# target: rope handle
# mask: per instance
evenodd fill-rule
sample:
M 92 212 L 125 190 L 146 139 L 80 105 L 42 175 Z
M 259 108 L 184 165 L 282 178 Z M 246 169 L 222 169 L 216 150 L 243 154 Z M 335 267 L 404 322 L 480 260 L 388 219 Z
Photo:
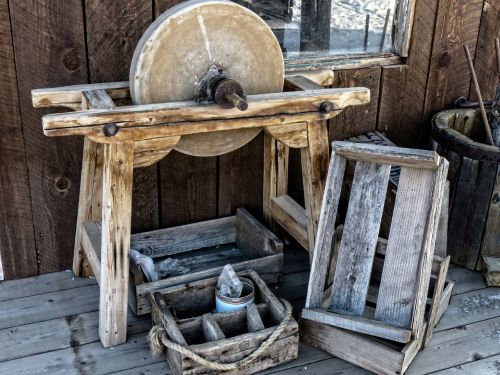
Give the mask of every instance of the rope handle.
M 226 371 L 242 369 L 250 364 L 254 361 L 270 347 L 288 326 L 291 318 L 292 308 L 289 302 L 283 298 L 281 300 L 286 310 L 284 318 L 272 333 L 261 344 L 257 349 L 245 357 L 233 363 L 221 363 L 207 360 L 194 352 L 187 347 L 182 346 L 168 339 L 167 332 L 165 328 L 159 325 L 153 326 L 148 336 L 152 353 L 157 355 L 163 352 L 164 347 L 178 352 L 204 367 L 217 371 Z

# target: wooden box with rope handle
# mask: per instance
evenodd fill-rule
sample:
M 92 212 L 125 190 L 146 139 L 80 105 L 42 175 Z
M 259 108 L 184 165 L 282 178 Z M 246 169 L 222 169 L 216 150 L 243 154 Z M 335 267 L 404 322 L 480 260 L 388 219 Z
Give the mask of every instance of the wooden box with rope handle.
M 165 354 L 174 375 L 189 374 L 216 374 L 221 372 L 243 374 L 251 374 L 296 359 L 298 355 L 299 336 L 297 323 L 291 315 L 291 306 L 287 301 L 278 299 L 254 270 L 237 273 L 253 281 L 255 289 L 255 302 L 243 310 L 220 313 L 215 313 L 215 290 L 218 278 L 216 277 L 164 289 L 151 295 L 152 313 L 154 324 L 149 336 L 152 351 L 156 354 Z

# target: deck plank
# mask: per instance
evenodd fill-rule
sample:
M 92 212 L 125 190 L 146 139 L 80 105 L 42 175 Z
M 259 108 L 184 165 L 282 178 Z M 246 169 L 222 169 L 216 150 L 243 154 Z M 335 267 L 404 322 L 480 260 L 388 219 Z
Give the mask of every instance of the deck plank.
M 436 327 L 435 332 L 443 331 L 462 326 L 483 320 L 494 318 L 500 315 L 500 288 L 488 288 L 452 296 L 449 306 L 438 325 Z M 500 353 L 500 344 L 498 346 Z
M 91 285 L 82 287 L 43 294 L 0 302 L 0 329 L 18 326 L 73 315 L 92 311 L 98 309 L 99 303 L 99 288 L 95 285 Z
M 28 278 L 4 281 L 0 283 L 0 301 L 15 299 L 53 292 L 81 287 L 91 285 L 96 285 L 95 279 L 89 278 L 76 278 L 73 273 L 74 272 L 67 270 L 69 271 L 50 273 Z
M 137 318 L 129 314 L 129 336 L 127 343 L 110 349 L 103 349 L 98 338 L 98 288 L 93 279 L 73 279 L 72 272 L 61 272 L 27 279 L 0 283 L 0 373 L 30 375 L 42 373 L 59 374 L 79 374 L 170 375 L 171 371 L 163 357 L 152 358 L 145 337 L 151 323 L 148 317 Z M 437 374 L 456 374 L 475 373 L 498 374 L 500 359 L 500 289 L 486 288 L 481 276 L 475 272 L 455 267 L 449 271 L 449 278 L 456 282 L 454 296 L 427 349 L 418 355 L 408 374 L 421 374 L 438 371 Z M 299 359 L 268 370 L 263 374 L 316 374 L 331 373 L 347 375 L 368 374 L 364 370 L 327 353 L 300 343 Z M 285 252 L 285 267 L 280 284 L 271 287 L 273 291 L 291 301 L 296 314 L 301 312 L 306 294 L 309 272 L 306 252 Z
M 498 317 L 435 333 L 429 345 L 420 353 L 417 356 L 406 373 L 408 375 L 417 375 L 424 374 L 453 367 L 467 363 L 473 362 L 478 359 L 492 356 L 500 353 L 500 317 Z
M 43 353 L 45 352 L 63 349 L 70 347 L 75 347 L 86 344 L 99 341 L 98 330 L 98 310 L 92 312 L 73 315 L 45 321 L 0 330 L 0 362 L 11 360 Z M 129 311 L 128 320 L 128 334 L 145 333 L 150 329 L 151 325 L 150 319 L 145 317 L 136 317 Z
M 76 347 L 53 351 L 0 363 L 0 374 L 31 375 L 45 373 L 53 375 L 65 374 L 78 375 L 84 374 L 103 375 L 112 372 L 117 372 L 134 367 L 143 366 L 153 363 L 163 361 L 163 358 L 154 358 L 150 355 L 149 346 L 146 340 L 146 335 L 142 333 L 135 335 L 131 335 L 126 342 L 111 349 L 104 349 L 100 342 L 96 342 Z

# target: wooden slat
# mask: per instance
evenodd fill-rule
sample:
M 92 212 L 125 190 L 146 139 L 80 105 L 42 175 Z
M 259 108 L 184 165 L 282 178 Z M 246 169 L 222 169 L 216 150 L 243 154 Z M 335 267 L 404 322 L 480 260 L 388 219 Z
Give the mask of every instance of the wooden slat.
M 321 306 L 323 294 L 324 284 L 327 274 L 327 269 L 330 257 L 333 235 L 344 174 L 346 161 L 341 157 L 334 153 L 331 159 L 326 183 L 323 202 L 321 208 L 321 213 L 312 263 L 307 295 L 305 304 L 306 308 L 317 308 Z
M 356 165 L 344 229 L 335 271 L 330 307 L 333 311 L 362 316 L 366 302 L 366 299 L 380 226 L 391 166 L 379 164 L 359 162 Z
M 255 304 L 256 303 L 251 303 L 251 304 L 247 306 L 246 310 L 247 316 L 247 327 L 249 332 L 256 332 L 265 329 L 264 323 L 263 323 L 258 310 Z
M 442 160 L 441 164 L 434 174 L 427 170 L 419 170 L 402 168 L 388 245 L 375 317 L 379 320 L 401 327 L 410 327 L 418 339 L 422 334 L 426 301 L 437 229 L 446 179 L 448 164 L 447 160 Z M 418 223 L 426 223 L 422 227 L 417 228 Z M 407 286 L 401 289 L 401 285 Z
M 203 332 L 206 342 L 210 342 L 225 339 L 225 336 L 221 329 L 217 323 L 214 319 L 211 313 L 207 313 L 202 316 L 202 324 Z
M 367 144 L 348 142 L 332 142 L 332 149 L 338 154 L 348 159 L 352 159 L 357 161 L 361 161 L 394 165 L 416 168 L 420 168 L 437 169 L 441 159 L 439 155 L 433 151 L 410 149 L 388 146 L 382 146 L 371 144 Z
M 9 2 L 10 18 L 13 31 L 13 42 L 20 99 L 20 104 L 27 158 L 35 237 L 40 273 L 52 272 L 69 268 L 73 257 L 73 246 L 79 183 L 82 140 L 71 138 L 62 139 L 54 142 L 47 138 L 40 132 L 41 116 L 49 111 L 41 111 L 33 109 L 30 92 L 31 88 L 85 83 L 88 77 L 85 44 L 84 19 L 81 0 L 71 0 L 60 3 L 46 0 L 39 0 L 35 4 L 25 1 L 13 1 Z M 36 259 L 30 255 L 30 262 Z
M 276 198 L 277 194 L 277 142 L 267 131 L 264 135 L 263 144 L 263 184 L 262 207 L 264 221 L 269 227 L 273 227 L 272 212 L 272 199 Z
M 441 262 L 439 271 L 436 275 L 436 280 L 432 297 L 432 303 L 431 307 L 430 312 L 427 319 L 427 327 L 424 338 L 423 343 L 423 347 L 428 345 L 432 337 L 433 331 L 435 326 L 438 322 L 440 317 L 438 314 L 443 293 L 446 281 L 447 274 L 450 261 L 450 257 L 448 256 Z
M 491 79 L 492 75 L 498 73 L 496 54 L 492 53 L 494 50 L 494 38 L 500 36 L 500 4 L 495 0 L 486 0 L 483 5 L 481 19 L 476 51 L 474 59 L 475 63 L 475 69 L 480 86 L 481 92 L 484 99 L 494 99 L 498 82 L 496 79 Z M 473 87 L 471 87 L 469 95 L 472 100 L 477 100 L 477 96 Z
M 431 49 L 432 53 L 429 63 L 429 71 L 425 102 L 423 110 L 423 124 L 429 124 L 432 116 L 439 111 L 448 108 L 454 99 L 469 92 L 470 84 L 470 76 L 468 72 L 467 60 L 464 56 L 463 45 L 467 44 L 473 52 L 476 48 L 483 4 L 483 0 L 439 0 L 435 24 L 435 32 Z M 427 139 L 430 132 L 430 127 L 423 127 L 423 135 L 420 139 Z
M 204 248 L 236 242 L 236 216 L 229 217 L 185 225 L 132 235 L 131 240 L 131 248 L 138 251 L 147 256 L 152 257 L 161 257 Z
M 283 252 L 283 245 L 282 241 L 262 224 L 258 221 L 244 208 L 238 208 L 236 215 L 236 243 L 239 248 L 246 257 L 260 257 L 266 255 L 272 255 Z
M 448 244 L 449 252 L 453 263 L 472 269 L 476 268 L 477 261 L 480 255 L 482 238 L 489 207 L 490 199 L 497 171 L 497 166 L 492 164 L 480 162 L 463 156 L 449 220 L 450 234 Z M 496 246 L 498 250 L 498 243 Z
M 95 285 L 90 285 L 74 289 L 53 292 L 12 300 L 4 301 L 0 303 L 0 307 L 3 313 L 0 319 L 0 329 L 15 327 L 20 325 L 34 323 L 38 322 L 86 312 L 95 311 L 98 305 L 98 300 L 99 292 Z
M 439 0 L 418 0 L 415 5 L 415 15 L 413 25 L 408 57 L 405 65 L 398 65 L 383 67 L 382 72 L 380 100 L 377 129 L 386 133 L 389 138 L 400 146 L 411 147 L 417 146 L 422 128 L 422 114 L 428 81 L 429 61 L 431 56 L 435 25 L 435 21 Z
M 93 305 L 96 311 L 81 313 L 76 314 L 24 325 L 0 330 L 0 362 L 31 356 L 47 352 L 68 348 L 69 346 L 78 347 L 91 343 L 99 341 L 97 326 L 98 326 L 98 317 L 97 304 Z M 151 322 L 149 318 L 139 318 L 130 313 L 128 314 L 129 332 L 132 335 L 138 333 L 146 333 L 151 327 Z M 73 294 L 78 295 L 78 289 L 73 289 Z M 63 273 L 52 273 L 54 274 L 65 274 Z M 97 290 L 97 286 L 93 287 Z
M 152 23 L 152 2 L 140 0 L 128 0 L 117 2 L 92 0 L 85 1 L 86 29 L 90 82 L 108 82 L 116 80 L 128 80 L 130 63 L 137 43 L 145 30 Z M 150 230 L 158 228 L 159 221 L 158 180 L 156 165 L 148 168 L 142 168 L 134 172 L 132 223 L 132 228 L 134 232 Z
M 398 342 L 405 343 L 409 342 L 411 338 L 411 330 L 398 328 L 391 325 L 375 322 L 371 319 L 366 319 L 362 317 L 339 314 L 328 312 L 322 309 L 308 309 L 306 308 L 302 310 L 302 318 L 337 327 L 365 334 L 372 336 L 379 337 Z
M 293 237 L 306 249 L 308 249 L 309 245 L 307 237 L 307 221 L 305 209 L 289 196 L 285 195 L 272 199 L 271 206 L 271 210 L 272 218 L 275 220 Z
M 348 69 L 335 72 L 333 87 L 352 87 L 356 86 L 367 87 L 370 91 L 370 102 L 362 106 L 350 107 L 345 108 L 339 115 L 329 121 L 329 136 L 330 140 L 341 140 L 345 139 L 372 131 L 376 130 L 381 76 L 381 67 L 372 67 L 374 68 L 354 69 Z
M 0 142 L 0 224 L 2 231 L 0 238 L 0 274 L 6 279 L 22 278 L 38 274 L 37 256 L 35 245 L 32 208 L 29 185 L 25 145 L 20 115 L 18 88 L 16 82 L 16 73 L 8 2 L 3 0 L 0 4 L 0 65 L 2 73 L 0 77 L 0 128 L 3 133 Z
M 219 171 L 218 184 L 218 191 L 217 214 L 221 216 L 233 215 L 238 207 L 245 207 L 257 217 L 261 216 L 262 210 L 263 188 L 263 134 L 260 134 L 246 145 L 233 152 L 219 156 L 218 173 Z
M 88 278 L 75 278 L 73 272 L 67 271 L 45 274 L 38 276 L 25 279 L 9 280 L 1 282 L 0 295 L 0 301 L 5 301 L 47 293 L 54 292 L 91 285 L 95 285 L 95 280 Z
M 100 222 L 93 221 L 91 222 L 83 222 L 81 230 L 81 236 L 82 246 L 85 252 L 86 258 L 87 258 L 95 276 L 98 283 L 100 283 L 101 263 L 101 226 Z
M 481 254 L 484 256 L 500 256 L 500 198 L 500 166 L 497 166 L 497 170 L 495 182 L 491 196 L 483 239 L 482 240 Z

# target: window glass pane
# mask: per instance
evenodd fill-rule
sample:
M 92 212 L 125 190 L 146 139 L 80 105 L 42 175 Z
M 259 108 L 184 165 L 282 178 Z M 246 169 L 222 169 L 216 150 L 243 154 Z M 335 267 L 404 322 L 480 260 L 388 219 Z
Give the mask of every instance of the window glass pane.
M 368 53 L 392 52 L 392 29 L 397 0 L 234 0 L 238 3 L 249 8 L 258 14 L 271 26 L 281 45 L 286 58 L 298 57 L 338 55 Z

